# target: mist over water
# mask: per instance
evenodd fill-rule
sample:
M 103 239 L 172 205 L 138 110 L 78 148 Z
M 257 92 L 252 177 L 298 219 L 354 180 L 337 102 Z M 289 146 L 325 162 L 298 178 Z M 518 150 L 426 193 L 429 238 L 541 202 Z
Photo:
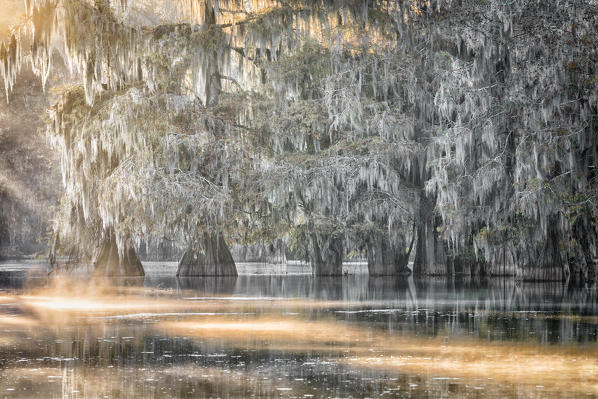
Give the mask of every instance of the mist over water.
M 558 398 L 598 396 L 598 19 L 598 0 L 521 1 L 385 0 L 302 1 L 260 0 L 0 0 L 0 260 L 20 259 L 0 266 L 0 398 L 270 398 L 435 397 Z
M 0 356 L 2 363 L 0 386 L 1 397 L 97 398 L 104 397 L 415 397 L 565 397 L 598 395 L 598 302 L 595 289 L 571 289 L 560 284 L 516 283 L 512 280 L 374 278 L 359 274 L 336 278 L 314 278 L 289 265 L 290 275 L 241 275 L 236 278 L 174 278 L 167 275 L 170 265 L 147 265 L 148 275 L 144 278 L 122 279 L 49 278 L 25 264 L 4 265 L 0 278 Z M 241 265 L 240 272 L 252 272 Z

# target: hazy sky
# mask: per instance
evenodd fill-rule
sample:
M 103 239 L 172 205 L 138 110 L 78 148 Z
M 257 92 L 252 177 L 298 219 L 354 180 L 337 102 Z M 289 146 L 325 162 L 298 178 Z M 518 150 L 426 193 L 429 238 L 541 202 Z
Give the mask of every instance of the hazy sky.
M 5 39 L 9 32 L 9 27 L 19 21 L 20 17 L 24 15 L 24 0 L 0 0 L 0 38 Z

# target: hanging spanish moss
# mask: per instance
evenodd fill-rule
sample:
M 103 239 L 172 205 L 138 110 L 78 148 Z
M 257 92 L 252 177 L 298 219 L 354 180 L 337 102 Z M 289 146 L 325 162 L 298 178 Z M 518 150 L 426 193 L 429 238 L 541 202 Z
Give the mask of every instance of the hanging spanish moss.
M 45 87 L 57 58 L 64 60 L 76 84 L 64 89 L 50 112 L 48 133 L 61 156 L 65 191 L 56 226 L 61 245 L 71 246 L 92 259 L 101 240 L 114 240 L 121 258 L 139 244 L 169 239 L 186 252 L 186 267 L 210 253 L 229 258 L 219 246 L 234 243 L 245 245 L 283 240 L 295 253 L 304 253 L 318 275 L 341 275 L 343 260 L 354 256 L 367 259 L 371 275 L 477 273 L 514 275 L 532 279 L 567 279 L 574 273 L 587 281 L 595 279 L 598 265 L 598 232 L 596 228 L 598 96 L 596 55 L 598 5 L 588 0 L 488 2 L 399 0 L 393 1 L 300 1 L 180 0 L 176 2 L 104 0 L 38 0 L 26 2 L 28 18 L 0 48 L 0 62 L 7 100 L 22 63 L 29 61 Z

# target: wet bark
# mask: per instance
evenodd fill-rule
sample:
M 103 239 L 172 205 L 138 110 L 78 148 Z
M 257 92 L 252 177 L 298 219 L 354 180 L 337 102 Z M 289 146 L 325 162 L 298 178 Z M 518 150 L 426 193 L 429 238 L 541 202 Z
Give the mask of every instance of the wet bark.
M 182 256 L 179 263 L 176 275 L 182 277 L 205 276 L 237 276 L 237 271 L 235 263 L 227 245 L 224 240 L 222 234 L 204 234 L 201 240 L 200 249 L 188 249 Z
M 318 240 L 318 234 L 312 231 L 311 238 L 312 250 L 310 256 L 312 267 L 312 273 L 317 276 L 338 276 L 342 275 L 342 266 L 344 251 L 344 246 L 343 237 L 330 235 L 324 235 L 320 234 L 320 240 Z
M 419 275 L 441 275 L 454 274 L 454 270 L 448 267 L 446 253 L 443 240 L 439 237 L 439 233 L 436 230 L 436 218 L 434 212 L 434 202 L 423 194 L 420 199 L 419 220 L 417 228 L 417 240 L 416 251 L 413 268 L 413 273 Z
M 132 245 L 127 245 L 123 252 L 122 257 L 119 253 L 114 234 L 111 230 L 105 233 L 105 237 L 93 262 L 94 269 L 93 274 L 97 276 L 118 277 L 132 277 L 145 275 L 143 267 Z
M 395 248 L 392 244 L 388 236 L 384 235 L 374 235 L 367 241 L 367 250 L 368 272 L 369 276 L 410 275 L 411 271 L 408 267 L 409 258 L 413 247 L 415 236 L 413 236 L 409 247 L 406 253 L 402 248 Z

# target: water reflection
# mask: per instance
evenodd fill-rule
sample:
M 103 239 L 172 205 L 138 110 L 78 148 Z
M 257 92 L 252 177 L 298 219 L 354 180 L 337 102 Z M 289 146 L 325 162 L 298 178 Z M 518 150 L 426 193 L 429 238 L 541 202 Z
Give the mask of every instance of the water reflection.
M 216 277 L 208 278 L 186 277 L 179 277 L 176 279 L 177 287 L 183 290 L 194 290 L 200 292 L 210 293 L 216 295 L 225 295 L 235 291 L 236 281 L 237 283 L 237 277 Z
M 512 281 L 377 279 L 360 276 L 315 279 L 305 275 L 178 279 L 149 273 L 145 279 L 76 279 L 37 277 L 4 285 L 0 293 L 0 347 L 2 371 L 0 393 L 7 397 L 252 397 L 357 397 L 387 395 L 393 397 L 457 397 L 482 395 L 500 397 L 561 397 L 598 394 L 598 315 L 596 291 L 553 284 L 517 284 Z

